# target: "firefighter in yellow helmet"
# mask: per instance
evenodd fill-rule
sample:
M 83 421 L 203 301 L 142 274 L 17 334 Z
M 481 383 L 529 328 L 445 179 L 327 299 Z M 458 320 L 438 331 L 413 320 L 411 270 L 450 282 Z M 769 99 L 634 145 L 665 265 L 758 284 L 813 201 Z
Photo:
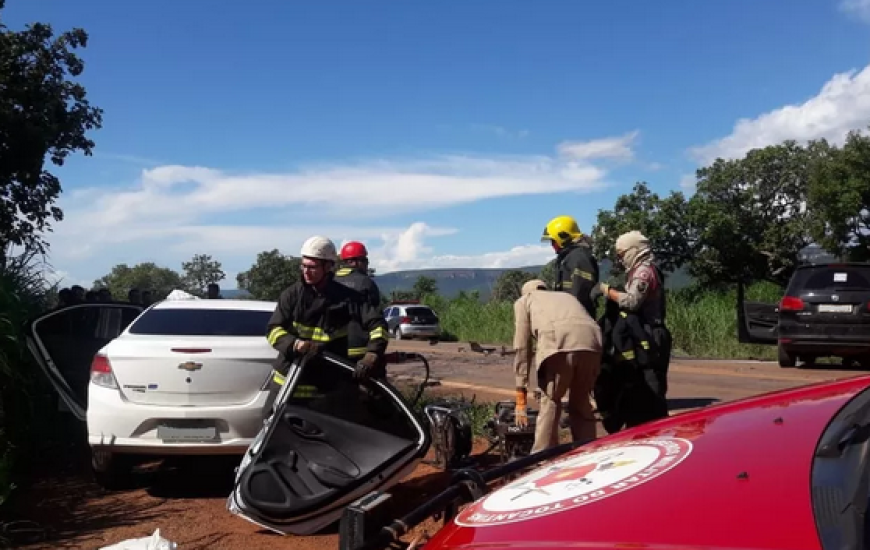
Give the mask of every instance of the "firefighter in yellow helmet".
M 581 231 L 575 219 L 570 216 L 558 216 L 549 221 L 545 228 L 541 238 L 542 242 L 550 242 L 557 255 L 555 266 L 556 276 L 554 290 L 570 293 L 584 306 L 591 317 L 596 318 L 596 307 L 590 293 L 599 281 L 599 266 L 593 254 L 590 241 Z
M 607 299 L 615 301 L 621 310 L 637 314 L 646 332 L 650 335 L 654 348 L 652 367 L 657 383 L 656 391 L 663 399 L 667 392 L 667 378 L 672 342 L 671 334 L 665 324 L 666 314 L 666 299 L 663 274 L 656 264 L 648 238 L 639 231 L 635 230 L 620 235 L 615 244 L 616 262 L 626 270 L 626 280 L 625 293 L 614 289 L 605 283 L 600 283 L 594 294 L 601 294 Z

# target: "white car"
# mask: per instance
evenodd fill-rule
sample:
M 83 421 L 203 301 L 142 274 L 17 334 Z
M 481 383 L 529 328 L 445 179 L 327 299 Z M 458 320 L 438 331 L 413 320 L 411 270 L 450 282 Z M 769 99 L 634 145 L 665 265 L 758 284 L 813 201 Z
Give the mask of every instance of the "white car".
M 276 302 L 225 299 L 215 300 L 166 300 L 147 308 L 125 303 L 84 303 L 52 311 L 30 323 L 28 346 L 72 413 L 87 424 L 88 440 L 92 450 L 94 471 L 99 482 L 108 488 L 125 477 L 138 456 L 243 454 L 261 429 L 272 364 L 278 353 L 266 341 L 265 329 Z

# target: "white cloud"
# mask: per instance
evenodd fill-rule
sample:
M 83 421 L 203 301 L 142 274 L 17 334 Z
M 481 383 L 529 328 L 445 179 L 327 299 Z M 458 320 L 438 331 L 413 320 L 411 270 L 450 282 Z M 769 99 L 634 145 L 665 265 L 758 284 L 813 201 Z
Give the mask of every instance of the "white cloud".
M 633 144 L 639 134 L 638 129 L 621 136 L 587 141 L 568 141 L 560 143 L 558 147 L 559 154 L 564 157 L 576 160 L 607 159 L 630 160 L 634 158 Z
M 398 270 L 436 268 L 513 268 L 544 264 L 552 259 L 554 255 L 553 249 L 548 245 L 530 244 L 517 246 L 505 251 L 490 252 L 478 255 L 430 255 L 432 249 L 426 246 L 426 237 L 448 234 L 451 232 L 434 230 L 421 222 L 416 222 L 399 235 L 387 240 L 382 248 L 371 252 L 371 262 L 378 272 L 385 273 Z
M 850 14 L 867 23 L 870 23 L 870 0 L 842 0 L 839 5 L 840 10 Z
M 483 131 L 492 133 L 501 138 L 520 139 L 527 137 L 529 135 L 529 131 L 524 129 L 513 131 L 502 126 L 487 124 L 471 124 L 471 129 L 478 131 Z
M 167 165 L 144 170 L 135 185 L 76 189 L 63 195 L 59 204 L 65 216 L 47 236 L 51 243 L 51 262 L 59 268 L 85 280 L 103 275 L 115 264 L 149 261 L 177 269 L 195 253 L 209 253 L 223 261 L 225 271 L 247 270 L 258 252 L 275 248 L 294 256 L 306 237 L 316 233 L 327 235 L 338 243 L 348 239 L 366 240 L 382 269 L 417 265 L 432 253 L 423 239 L 456 233 L 457 227 L 433 227 L 422 222 L 399 226 L 384 220 L 498 197 L 595 193 L 607 186 L 607 170 L 585 159 L 545 156 L 473 156 L 443 155 L 405 160 L 373 160 L 355 163 L 309 165 L 288 173 L 233 173 L 202 166 Z M 445 255 L 428 261 L 457 264 L 467 258 Z M 508 255 L 526 254 L 525 247 Z
M 714 141 L 690 151 L 697 161 L 705 165 L 712 163 L 717 158 L 732 159 L 742 157 L 751 149 L 763 147 L 791 139 L 801 142 L 824 138 L 835 144 L 842 144 L 849 130 L 864 130 L 870 120 L 870 64 L 859 72 L 855 70 L 836 74 L 823 86 L 818 94 L 800 104 L 788 105 L 761 115 L 753 119 L 739 119 L 729 136 Z M 870 0 L 862 0 L 861 5 L 870 5 Z
M 693 174 L 685 174 L 681 177 L 680 182 L 680 186 L 684 191 L 689 192 L 694 192 L 696 188 L 696 184 L 697 180 L 696 176 L 693 172 Z

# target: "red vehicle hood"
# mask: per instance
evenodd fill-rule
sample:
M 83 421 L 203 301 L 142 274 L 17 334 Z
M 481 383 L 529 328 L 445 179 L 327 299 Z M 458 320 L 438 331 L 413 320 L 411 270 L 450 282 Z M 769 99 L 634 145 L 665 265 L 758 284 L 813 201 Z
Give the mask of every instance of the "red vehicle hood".
M 796 550 L 820 548 L 811 501 L 811 471 L 813 456 L 822 432 L 841 406 L 870 384 L 870 376 L 863 376 L 777 392 L 694 411 L 602 438 L 502 487 L 465 508 L 427 543 L 424 550 L 545 548 L 549 549 L 702 548 L 710 549 L 743 548 Z

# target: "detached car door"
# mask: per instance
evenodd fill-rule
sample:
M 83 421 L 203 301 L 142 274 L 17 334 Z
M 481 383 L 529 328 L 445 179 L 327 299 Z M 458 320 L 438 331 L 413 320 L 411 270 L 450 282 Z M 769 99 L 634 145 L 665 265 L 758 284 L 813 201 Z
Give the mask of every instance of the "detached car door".
M 80 303 L 56 309 L 30 320 L 25 326 L 25 338 L 28 349 L 36 362 L 74 416 L 82 421 L 86 421 L 87 393 L 92 359 L 96 352 L 120 334 L 143 310 L 142 306 L 124 303 Z
M 227 506 L 229 511 L 263 527 L 282 534 L 312 534 L 337 521 L 348 504 L 374 490 L 386 490 L 411 473 L 429 449 L 431 440 L 427 430 L 398 392 L 390 386 L 375 380 L 359 381 L 353 378 L 353 364 L 328 352 L 310 359 L 306 365 L 291 367 L 286 380 L 275 400 L 273 410 L 242 460 Z
M 779 310 L 779 304 L 772 304 L 760 302 L 745 302 L 745 290 L 743 284 L 738 284 L 737 295 L 737 319 L 738 341 L 744 343 L 774 345 L 778 344 Z

